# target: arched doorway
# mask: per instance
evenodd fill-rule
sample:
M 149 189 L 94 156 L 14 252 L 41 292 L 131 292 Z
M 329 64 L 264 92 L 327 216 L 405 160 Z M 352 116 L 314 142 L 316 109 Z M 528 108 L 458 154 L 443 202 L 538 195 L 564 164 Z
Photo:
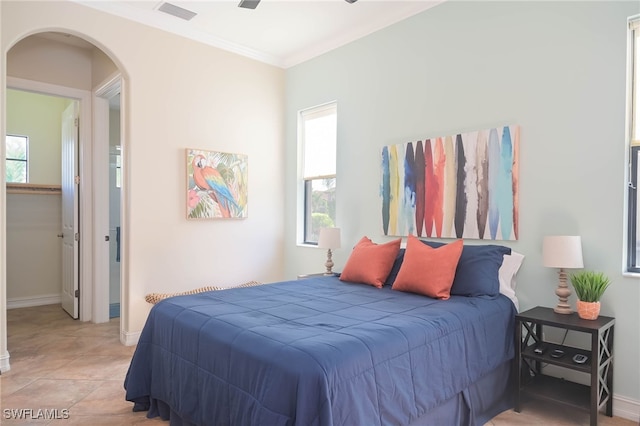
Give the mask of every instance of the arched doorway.
M 75 238 L 79 244 L 77 264 L 79 309 L 77 315 L 81 321 L 105 322 L 109 320 L 109 305 L 114 281 L 110 275 L 110 258 L 115 251 L 111 248 L 120 241 L 111 233 L 109 207 L 113 197 L 109 197 L 110 143 L 117 139 L 122 157 L 124 152 L 120 129 L 115 138 L 110 136 L 109 116 L 115 115 L 109 104 L 124 97 L 121 71 L 104 50 L 81 37 L 59 32 L 43 32 L 25 37 L 13 45 L 7 54 L 7 87 L 22 90 L 67 98 L 79 104 L 79 126 L 77 189 L 79 200 L 77 213 L 79 225 Z M 0 325 L 0 338 L 6 340 L 6 308 L 11 306 L 14 301 L 8 297 L 11 283 L 7 283 L 0 314 L 3 318 Z M 0 352 L 0 369 L 8 369 L 10 348 L 6 353 Z M 124 125 L 120 108 L 116 108 L 119 124 Z M 126 231 L 118 226 L 118 238 Z M 119 202 L 116 216 L 122 216 Z M 119 256 L 119 263 L 123 263 L 125 259 Z M 1 237 L 6 240 L 6 233 Z

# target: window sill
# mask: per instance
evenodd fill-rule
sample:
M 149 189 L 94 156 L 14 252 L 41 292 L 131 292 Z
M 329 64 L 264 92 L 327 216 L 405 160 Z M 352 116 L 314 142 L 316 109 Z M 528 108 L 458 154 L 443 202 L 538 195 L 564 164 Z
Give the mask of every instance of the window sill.
M 297 247 L 317 248 L 318 248 L 317 244 L 301 243 L 297 243 Z
M 640 278 L 640 273 L 636 272 L 626 272 L 626 271 L 622 273 L 623 277 L 634 278 Z

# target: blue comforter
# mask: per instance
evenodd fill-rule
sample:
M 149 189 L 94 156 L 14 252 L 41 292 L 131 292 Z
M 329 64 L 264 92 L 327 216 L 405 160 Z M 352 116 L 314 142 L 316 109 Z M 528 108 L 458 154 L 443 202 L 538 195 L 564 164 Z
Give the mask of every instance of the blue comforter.
M 158 401 L 187 423 L 202 425 L 371 425 L 408 424 L 442 402 L 461 392 L 489 372 L 513 357 L 513 331 L 515 310 L 511 301 L 503 296 L 489 299 L 454 296 L 445 301 L 368 285 L 343 283 L 334 277 L 319 277 L 246 288 L 232 289 L 166 299 L 153 307 L 143 330 L 125 380 L 126 400 L 153 407 Z

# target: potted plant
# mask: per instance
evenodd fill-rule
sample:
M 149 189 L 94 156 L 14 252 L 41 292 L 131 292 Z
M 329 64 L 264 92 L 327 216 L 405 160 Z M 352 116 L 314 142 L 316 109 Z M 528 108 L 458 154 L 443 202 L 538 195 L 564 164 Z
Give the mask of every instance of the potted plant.
M 603 272 L 588 271 L 584 270 L 570 275 L 571 282 L 578 298 L 577 305 L 578 316 L 583 319 L 593 320 L 597 319 L 600 311 L 600 299 L 610 284 L 609 278 Z

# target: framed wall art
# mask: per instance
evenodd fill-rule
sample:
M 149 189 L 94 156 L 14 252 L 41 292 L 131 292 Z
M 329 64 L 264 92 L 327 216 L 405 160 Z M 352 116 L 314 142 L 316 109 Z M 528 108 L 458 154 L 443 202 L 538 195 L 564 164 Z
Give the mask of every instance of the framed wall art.
M 247 218 L 248 174 L 248 160 L 246 155 L 194 149 L 186 149 L 187 191 L 187 217 L 191 219 L 242 218 Z
M 495 240 L 518 240 L 519 195 L 518 184 L 520 131 L 518 126 L 502 126 L 489 129 L 383 147 L 381 164 L 382 180 L 381 187 L 383 231 L 385 235 L 401 236 L 412 235 L 439 238 L 461 238 Z

